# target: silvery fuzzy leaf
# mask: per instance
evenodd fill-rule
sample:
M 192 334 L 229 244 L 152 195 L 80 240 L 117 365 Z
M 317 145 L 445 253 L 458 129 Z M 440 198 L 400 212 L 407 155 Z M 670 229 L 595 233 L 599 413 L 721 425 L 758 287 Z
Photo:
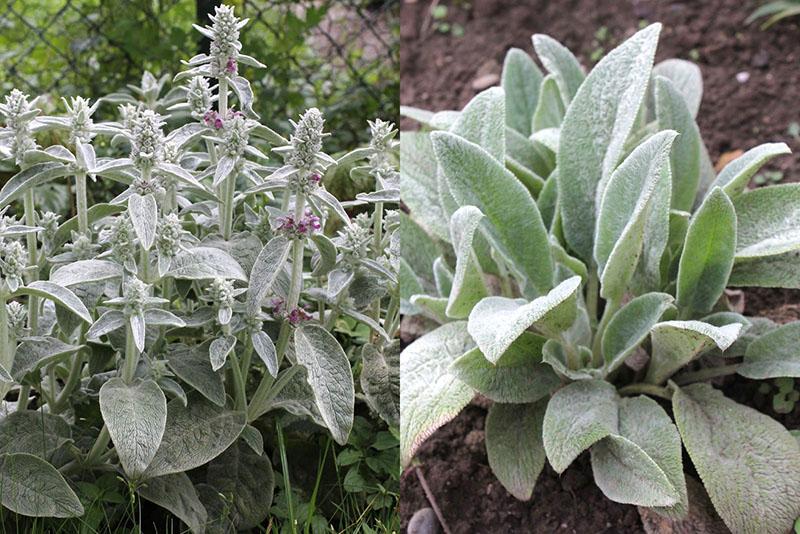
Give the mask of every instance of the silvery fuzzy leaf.
M 676 58 L 672 58 L 660 62 L 653 67 L 653 76 L 659 76 L 667 78 L 678 91 L 682 97 L 690 113 L 692 118 L 696 118 L 702 100 L 703 88 L 702 74 L 700 68 L 692 62 Z
M 319 200 L 324 204 L 347 225 L 351 225 L 350 217 L 348 216 L 338 199 L 330 193 L 323 187 L 319 187 L 312 193 L 313 197 Z
M 703 353 L 715 347 L 723 351 L 730 347 L 737 338 L 742 328 L 742 324 L 736 323 L 718 327 L 699 321 L 666 321 L 654 325 L 651 330 L 652 353 L 645 381 L 654 384 L 660 384 L 682 367 Z
M 517 48 L 511 48 L 507 51 L 504 61 L 502 73 L 502 88 L 505 94 L 505 124 L 516 131 L 527 137 L 531 134 L 532 119 L 540 97 L 540 91 L 543 75 L 530 56 L 522 50 Z
M 283 371 L 277 380 L 283 382 L 283 386 L 279 391 L 277 395 L 270 405 L 270 409 L 284 409 L 294 415 L 308 418 L 321 427 L 327 426 L 319 412 L 313 392 L 308 382 L 308 373 L 302 365 L 296 365 Z
M 46 460 L 60 447 L 72 439 L 70 426 L 63 417 L 29 410 L 25 410 L 4 414 L 0 421 L 0 455 L 11 453 L 29 453 Z
M 4 228 L 0 233 L 0 237 L 7 238 L 15 238 L 24 236 L 33 233 L 37 233 L 42 232 L 43 228 L 37 226 L 15 225 L 9 225 Z
M 764 334 L 752 341 L 747 348 L 742 365 L 738 369 L 738 374 L 753 379 L 763 379 L 785 377 L 800 377 L 800 355 L 797 350 L 800 339 L 800 322 L 791 322 Z
M 260 456 L 264 454 L 264 446 L 263 437 L 260 430 L 249 424 L 243 428 L 240 437 L 250 448 L 254 453 Z
M 505 90 L 495 87 L 486 90 L 473 97 L 464 108 L 453 125 L 449 128 L 449 132 L 479 146 L 498 162 L 502 164 L 505 162 L 506 146 L 506 137 Z M 538 92 L 538 81 L 535 88 Z M 434 134 L 430 138 L 435 139 Z
M 330 299 L 335 300 L 344 292 L 353 280 L 355 275 L 353 270 L 339 268 L 341 269 L 334 269 L 328 273 L 328 279 L 327 292 Z
M 433 267 L 434 279 L 437 292 L 440 297 L 448 297 L 452 289 L 454 274 L 444 258 L 441 256 L 434 261 Z
M 167 163 L 160 163 L 157 170 L 161 173 L 176 179 L 183 184 L 201 190 L 205 190 L 205 187 L 192 176 L 190 172 L 178 165 Z
M 400 152 L 400 170 L 402 197 L 403 201 L 408 207 L 417 223 L 429 233 L 445 241 L 449 239 L 448 220 L 439 201 L 436 160 L 429 134 L 424 132 L 403 132 L 400 138 L 401 147 Z
M 487 414 L 485 426 L 487 455 L 490 468 L 506 490 L 519 500 L 527 500 L 531 498 L 536 481 L 544 466 L 546 457 L 542 442 L 542 426 L 547 402 L 542 401 L 535 404 L 506 404 L 496 403 L 491 405 Z
M 166 509 L 186 524 L 192 533 L 199 534 L 206 531 L 208 520 L 208 513 L 198 496 L 197 492 L 190 479 L 186 473 L 176 473 L 150 479 L 137 489 L 137 494 L 142 498 Z
M 315 233 L 310 237 L 317 249 L 317 253 L 312 258 L 312 265 L 313 269 L 311 275 L 314 276 L 323 276 L 329 273 L 336 265 L 337 250 L 335 244 L 327 237 L 320 233 Z
M 159 253 L 157 259 L 157 265 L 159 277 L 162 278 L 167 275 L 171 267 L 172 263 L 172 257 Z
M 58 470 L 46 461 L 27 453 L 0 454 L 0 484 L 4 489 L 0 498 L 2 505 L 16 513 L 33 517 L 78 517 L 84 514 L 84 508 L 80 501 Z
M 217 187 L 222 183 L 226 181 L 233 172 L 237 163 L 237 159 L 225 155 L 217 163 L 214 174 L 213 182 L 213 186 Z
M 235 336 L 228 335 L 223 337 L 218 337 L 211 342 L 208 353 L 212 368 L 213 371 L 217 371 L 224 366 L 228 356 L 234 349 L 237 340 Z
M 557 375 L 566 379 L 575 381 L 599 378 L 603 375 L 600 370 L 591 367 L 592 353 L 586 346 L 576 346 L 572 350 L 576 352 L 579 368 L 575 369 L 571 368 L 568 359 L 567 348 L 560 342 L 555 339 L 549 339 L 544 345 L 542 349 L 542 361 L 550 366 Z
M 726 165 L 718 175 L 709 190 L 715 186 L 720 186 L 730 197 L 735 198 L 743 192 L 754 174 L 769 160 L 779 155 L 791 153 L 790 148 L 784 143 L 765 143 L 749 150 Z
M 75 156 L 65 147 L 61 145 L 54 145 L 42 150 L 36 149 L 26 151 L 23 158 L 26 165 L 31 166 L 39 163 L 54 162 L 58 162 L 68 164 L 76 162 Z
M 158 218 L 158 207 L 154 196 L 150 194 L 143 196 L 136 194 L 132 194 L 128 200 L 128 213 L 135 232 L 143 248 L 149 251 L 152 247 L 155 241 Z
M 219 249 L 211 247 L 198 246 L 189 250 L 179 252 L 173 259 L 171 269 L 166 275 L 177 279 L 194 280 L 201 280 L 219 278 L 226 278 L 246 282 L 248 279 L 247 275 L 235 259 L 229 254 Z
M 90 207 L 87 212 L 87 218 L 90 225 L 106 217 L 118 214 L 124 210 L 124 207 L 102 203 L 98 203 Z M 78 230 L 78 220 L 76 216 L 66 221 L 60 225 L 52 244 L 53 250 L 57 250 L 71 239 L 71 232 Z
M 337 166 L 342 167 L 358 161 L 366 159 L 375 153 L 375 149 L 368 147 L 360 147 L 346 153 L 337 160 Z
M 162 326 L 181 327 L 186 326 L 186 322 L 169 311 L 158 309 L 149 309 L 144 312 L 145 321 L 148 326 Z
M 97 160 L 94 148 L 90 143 L 82 143 L 79 139 L 76 143 L 76 163 L 78 167 L 88 173 L 93 174 L 97 166 Z
M 398 340 L 382 347 L 368 343 L 363 346 L 361 354 L 362 360 L 362 369 L 360 377 L 361 387 L 368 404 L 386 423 L 393 427 L 398 427 L 400 423 L 400 384 L 399 363 L 400 348 Z
M 256 260 L 251 272 L 246 301 L 248 314 L 256 314 L 260 309 L 264 299 L 273 287 L 288 258 L 292 244 L 285 236 L 277 236 L 272 239 L 263 247 Z
M 392 284 L 395 285 L 398 283 L 396 274 L 379 262 L 370 258 L 365 258 L 359 261 L 361 265 L 370 271 L 384 278 Z
M 254 99 L 253 91 L 248 80 L 241 76 L 233 76 L 231 87 L 239 100 L 240 107 L 248 118 L 258 120 L 259 116 L 253 109 L 252 107 Z
M 307 324 L 297 328 L 294 333 L 295 353 L 298 363 L 306 368 L 308 375 L 307 380 L 313 392 L 321 416 L 336 442 L 342 445 L 346 443 L 353 425 L 355 393 L 352 372 L 350 363 L 339 342 L 321 326 Z
M 480 210 L 473 206 L 462 206 L 452 215 L 450 223 L 451 240 L 456 256 L 456 269 L 448 299 L 446 313 L 449 318 L 462 319 L 468 317 L 471 310 L 479 301 L 488 295 L 483 279 L 482 272 L 475 256 L 473 245 L 473 238 L 484 216 Z
M 167 377 L 162 377 L 157 380 L 157 384 L 169 399 L 178 399 L 184 406 L 188 406 L 188 399 L 185 391 L 179 383 Z
M 226 450 L 240 434 L 246 423 L 245 413 L 227 410 L 212 403 L 196 394 L 190 394 L 188 406 L 184 407 L 179 400 L 171 400 L 167 406 L 167 420 L 161 444 L 145 475 L 149 478 L 186 471 L 204 465 Z
M 567 244 L 584 262 L 591 259 L 594 245 L 596 216 L 599 201 L 604 198 L 606 183 L 622 157 L 624 144 L 633 126 L 650 78 L 650 73 L 661 24 L 652 24 L 634 35 L 604 57 L 595 67 L 580 86 L 568 109 L 561 128 L 558 162 L 559 174 L 571 178 L 559 181 L 559 196 L 564 236 Z
M 254 235 L 248 232 L 241 232 L 234 235 L 227 241 L 218 236 L 209 236 L 202 241 L 201 246 L 217 248 L 222 250 L 227 253 L 236 260 L 245 272 L 251 272 L 258 256 L 264 246 L 259 239 Z
M 644 243 L 653 227 L 650 223 L 651 211 L 655 210 L 668 224 L 669 202 L 660 202 L 662 189 L 669 195 L 669 151 L 677 134 L 673 131 L 663 131 L 651 137 L 636 148 L 611 175 L 598 213 L 596 233 L 594 240 L 594 258 L 598 266 L 601 282 L 601 295 L 605 298 L 619 301 L 631 280 L 641 256 L 651 254 L 652 250 L 642 250 Z M 661 251 L 667 242 L 663 239 L 660 244 Z M 562 220 L 566 213 L 561 210 Z
M 289 140 L 285 138 L 270 128 L 264 125 L 258 124 L 251 131 L 251 135 L 264 139 L 273 146 L 279 146 L 290 145 Z
M 412 294 L 409 299 L 410 305 L 414 307 L 415 313 L 424 315 L 440 324 L 444 324 L 450 321 L 446 314 L 446 310 L 448 299 L 441 297 L 436 297 L 423 294 Z
M 85 322 L 91 325 L 93 320 L 91 315 L 81 300 L 70 290 L 66 288 L 48 281 L 35 281 L 25 286 L 21 287 L 9 296 L 12 298 L 24 295 L 31 295 L 50 300 L 74 314 Z
M 470 334 L 487 359 L 495 364 L 516 339 L 528 329 L 534 327 L 550 336 L 557 336 L 572 325 L 577 315 L 576 297 L 581 285 L 581 277 L 575 276 L 560 284 L 546 295 L 526 303 L 523 299 L 511 299 L 503 297 L 487 297 L 478 302 L 469 315 L 468 328 Z
M 270 375 L 277 378 L 278 369 L 278 365 L 276 349 L 269 335 L 260 330 L 254 333 L 253 333 L 251 337 L 254 349 L 258 355 L 265 364 Z
M 356 199 L 362 201 L 370 203 L 377 203 L 381 202 L 390 203 L 395 203 L 400 202 L 400 189 L 384 189 L 368 193 L 359 193 L 356 195 Z
M 50 281 L 61 286 L 66 287 L 82 284 L 118 279 L 122 277 L 122 268 L 117 264 L 110 261 L 93 259 L 91 260 L 81 260 L 66 264 L 51 272 Z
M 736 261 L 772 257 L 795 251 L 800 248 L 800 212 L 797 207 L 800 199 L 800 184 L 783 184 L 758 189 L 744 193 L 735 198 L 734 205 L 737 218 L 737 234 Z
M 561 97 L 557 79 L 554 74 L 549 74 L 542 81 L 539 91 L 539 100 L 535 111 L 533 115 L 533 134 L 530 140 L 539 140 L 535 135 L 543 130 L 550 130 L 555 129 L 556 133 L 564 117 L 566 109 Z M 557 153 L 557 142 L 553 151 L 553 144 L 545 144 L 554 154 Z
M 505 165 L 526 188 L 536 197 L 544 186 L 545 181 L 543 177 L 549 175 L 556 162 L 550 151 L 535 143 L 529 138 L 510 128 L 506 128 L 506 152 Z
M 146 325 L 144 315 L 136 313 L 137 314 L 130 315 L 129 320 L 131 331 L 136 347 L 140 353 L 144 352 L 146 337 Z
M 684 444 L 717 512 L 732 532 L 750 532 L 781 533 L 790 531 L 800 512 L 800 443 L 776 420 L 749 407 L 734 402 L 707 384 L 695 384 L 674 390 L 673 413 Z
M 339 309 L 342 313 L 359 321 L 365 324 L 384 339 L 387 343 L 392 341 L 392 340 L 383 328 L 378 321 L 367 315 L 359 312 L 347 306 L 343 306 Z
M 415 275 L 425 282 L 425 287 L 433 287 L 433 279 L 432 272 L 434 261 L 445 254 L 443 247 L 416 219 L 400 211 L 400 226 L 399 230 L 401 243 L 401 260 L 406 262 Z M 449 221 L 446 226 L 448 234 L 447 243 L 450 239 L 449 230 Z
M 115 377 L 105 383 L 100 389 L 99 402 L 102 415 L 121 463 L 127 476 L 136 479 L 146 470 L 156 453 L 164 432 L 167 414 L 167 404 L 164 394 L 155 381 L 136 379 L 128 384 L 121 378 Z
M 167 363 L 170 369 L 184 382 L 188 384 L 210 401 L 220 407 L 225 407 L 225 392 L 222 377 L 212 369 L 209 357 L 209 346 L 211 342 L 209 341 L 192 347 L 180 344 L 170 346 L 167 355 Z
M 585 77 L 583 69 L 578 61 L 570 51 L 555 39 L 543 34 L 534 34 L 532 38 L 533 46 L 542 64 L 555 78 L 565 105 L 569 105 L 583 82 Z
M 56 179 L 73 174 L 69 166 L 59 162 L 48 162 L 33 165 L 18 173 L 9 179 L 0 190 L 0 208 L 10 205 L 14 201 L 22 197 L 27 191 Z
M 242 64 L 256 68 L 266 68 L 267 66 L 256 59 L 248 55 L 242 54 L 237 54 L 237 61 Z
M 63 360 L 76 354 L 84 346 L 79 346 L 68 344 L 56 338 L 50 337 L 29 337 L 22 340 L 16 350 L 13 364 L 10 370 L 11 374 L 16 382 L 21 382 L 26 375 L 51 363 Z M 2 376 L 3 372 L 0 372 L 0 379 L 11 383 L 10 376 Z
M 229 324 L 233 316 L 233 312 L 232 308 L 228 307 L 219 307 L 217 314 L 217 321 L 220 325 L 224 326 Z
M 474 396 L 474 392 L 470 387 L 459 381 L 450 369 L 451 363 L 475 345 L 467 332 L 466 322 L 460 321 L 446 324 L 424 335 L 406 347 L 400 360 L 400 374 L 402 381 L 400 396 L 401 417 L 400 422 L 400 442 L 401 466 L 408 467 L 421 443 L 437 429 L 455 417 L 461 409 L 465 407 Z

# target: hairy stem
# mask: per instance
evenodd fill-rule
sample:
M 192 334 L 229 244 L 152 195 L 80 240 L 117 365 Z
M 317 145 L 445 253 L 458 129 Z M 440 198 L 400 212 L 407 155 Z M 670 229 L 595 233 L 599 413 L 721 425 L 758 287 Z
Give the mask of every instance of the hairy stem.
M 675 384 L 680 385 L 684 385 L 696 382 L 701 382 L 713 378 L 735 374 L 742 364 L 731 364 L 723 366 L 706 368 L 691 372 L 682 373 L 674 379 Z
M 589 276 L 587 286 L 587 290 L 586 301 L 587 309 L 591 323 L 595 324 L 597 320 L 598 306 L 598 277 L 596 269 L 593 266 Z
M 28 263 L 31 268 L 29 275 L 29 281 L 34 281 L 38 279 L 39 266 L 38 265 L 37 240 L 35 233 L 29 233 L 26 237 L 27 241 Z M 28 301 L 28 326 L 32 335 L 37 335 L 38 329 L 39 307 L 39 298 L 35 296 L 31 295 Z M 31 189 L 24 194 L 24 208 L 25 224 L 29 226 L 36 226 L 34 194 L 33 190 Z
M 126 348 L 124 364 L 122 375 L 123 380 L 127 383 L 130 383 L 134 377 L 139 358 L 139 352 L 134 340 L 132 329 L 129 321 L 127 321 L 126 328 Z
M 86 458 L 85 463 L 87 465 L 92 465 L 97 463 L 106 449 L 110 440 L 110 435 L 106 426 L 104 425 L 93 446 Z
M 598 367 L 603 363 L 602 346 L 602 338 L 609 321 L 620 307 L 620 304 L 618 300 L 610 299 L 606 301 L 606 305 L 600 322 L 595 333 L 592 349 L 592 360 L 593 366 Z
M 80 235 L 88 235 L 89 233 L 87 194 L 86 172 L 80 172 L 75 175 L 76 185 L 75 193 L 76 201 L 76 207 L 78 222 L 78 227 Z
M 248 406 L 248 421 L 252 421 L 258 418 L 265 410 L 273 390 L 273 385 L 276 381 L 267 371 L 264 375 Z M 288 321 L 283 321 L 276 346 L 276 352 L 278 356 L 279 367 L 283 356 L 285 352 L 291 330 Z
M 232 373 L 233 377 L 235 397 L 235 410 L 239 411 L 243 411 L 247 408 L 246 389 L 245 380 L 238 357 L 233 350 L 230 355 Z
M 667 400 L 672 400 L 672 390 L 667 387 L 657 386 L 652 384 L 640 383 L 635 383 L 623 387 L 618 390 L 620 395 L 632 395 L 645 394 L 658 397 Z

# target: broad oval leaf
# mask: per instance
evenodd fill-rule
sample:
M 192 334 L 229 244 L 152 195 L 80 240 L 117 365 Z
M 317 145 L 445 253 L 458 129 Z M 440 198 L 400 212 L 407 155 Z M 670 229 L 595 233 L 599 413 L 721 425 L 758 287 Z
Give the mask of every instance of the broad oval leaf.
M 42 459 L 27 453 L 0 454 L 0 487 L 4 488 L 0 496 L 1 504 L 15 513 L 32 517 L 51 517 L 64 518 L 81 516 L 84 512 L 83 505 L 59 472 L 50 464 Z
M 688 228 L 678 270 L 676 299 L 678 308 L 687 316 L 693 317 L 710 311 L 722 295 L 733 267 L 737 238 L 737 230 L 736 215 L 733 204 L 721 188 L 715 187 L 709 194 L 693 217 Z
M 734 198 L 743 192 L 754 174 L 769 160 L 779 155 L 792 153 L 786 143 L 765 143 L 749 150 L 726 165 L 719 174 L 712 185 L 720 187 L 730 196 Z
M 403 468 L 410 463 L 417 449 L 428 436 L 457 415 L 462 408 L 467 405 L 474 395 L 472 389 L 458 380 L 449 369 L 451 363 L 474 345 L 467 331 L 466 322 L 452 322 L 444 325 L 424 335 L 406 347 L 400 360 L 400 373 L 402 384 L 400 395 L 401 418 L 400 423 L 400 440 L 401 462 Z
M 505 95 L 505 124 L 527 137 L 532 133 L 532 120 L 539 98 L 539 90 L 543 77 L 541 72 L 529 55 L 521 49 L 511 48 L 506 52 L 502 73 L 502 85 Z
M 494 87 L 484 91 L 473 97 L 460 113 L 453 125 L 449 128 L 449 132 L 479 146 L 498 162 L 503 163 L 505 159 L 506 148 L 505 133 L 505 91 L 500 88 Z M 434 142 L 434 150 L 438 153 Z M 431 139 L 436 139 L 432 134 Z
M 661 24 L 652 24 L 634 35 L 603 58 L 584 80 L 568 108 L 561 129 L 558 161 L 559 175 L 570 179 L 558 181 L 564 236 L 571 249 L 587 262 L 592 255 L 596 214 L 596 202 L 603 197 L 604 184 L 616 167 L 623 153 L 624 144 L 632 128 L 646 91 Z
M 533 46 L 540 60 L 549 73 L 555 76 L 564 104 L 568 106 L 586 77 L 580 64 L 573 54 L 559 42 L 548 35 L 540 34 L 534 34 L 532 38 Z
M 66 264 L 51 273 L 50 281 L 56 284 L 66 287 L 82 284 L 111 280 L 122 277 L 122 268 L 119 264 L 109 261 L 92 259 L 90 260 L 81 260 Z
M 486 448 L 489 465 L 495 475 L 507 491 L 519 500 L 527 500 L 531 498 L 536 481 L 545 464 L 545 453 L 542 442 L 542 426 L 547 401 L 542 401 L 535 404 L 507 404 L 495 403 L 489 409 L 485 422 Z
M 617 431 L 618 423 L 618 398 L 615 387 L 607 382 L 599 380 L 581 380 L 570 384 L 555 393 L 548 404 L 543 423 L 543 444 L 549 461 L 555 472 L 562 473 L 579 454 L 603 438 Z
M 472 206 L 463 206 L 452 215 L 450 224 L 451 238 L 456 255 L 456 269 L 448 299 L 446 313 L 448 317 L 459 319 L 465 319 L 471 310 L 478 301 L 487 296 L 488 292 L 484 284 L 482 273 L 473 249 L 473 238 L 484 216 L 479 209 Z
M 336 442 L 342 445 L 346 443 L 353 425 L 355 392 L 352 372 L 350 363 L 339 342 L 324 328 L 314 325 L 305 325 L 296 329 L 294 336 L 296 357 L 299 364 L 306 368 L 308 375 L 307 380 L 314 394 L 319 411 Z
M 395 342 L 388 345 L 381 347 L 369 343 L 365 344 L 361 352 L 362 360 L 362 368 L 360 377 L 361 387 L 369 406 L 389 425 L 396 428 L 400 423 L 400 408 L 399 404 L 400 392 L 400 370 L 399 366 L 400 354 L 399 342 Z
M 557 84 L 557 80 L 552 73 L 543 79 L 539 95 L 539 101 L 533 116 L 533 127 L 534 131 L 539 132 L 548 129 L 552 129 L 560 127 L 562 121 L 565 113 L 565 107 Z M 557 152 L 557 142 L 555 148 L 554 153 Z
M 83 302 L 70 290 L 57 284 L 47 281 L 35 281 L 18 289 L 11 297 L 22 295 L 31 295 L 47 299 L 67 309 L 88 324 L 92 324 L 93 320 L 89 312 Z
M 496 363 L 518 337 L 529 328 L 534 327 L 547 335 L 556 336 L 571 326 L 576 318 L 577 310 L 577 296 L 581 283 L 580 276 L 574 276 L 561 283 L 546 295 L 527 303 L 519 299 L 511 299 L 503 297 L 488 297 L 480 301 L 473 309 L 469 316 L 468 327 L 469 332 L 484 355 L 491 363 Z
M 663 77 L 669 80 L 674 87 L 679 93 L 684 101 L 690 113 L 692 118 L 696 117 L 702 100 L 703 88 L 702 74 L 700 68 L 695 64 L 689 61 L 675 58 L 671 58 L 660 62 L 653 67 L 653 75 L 659 77 Z
M 176 279 L 199 280 L 221 278 L 227 278 L 246 282 L 249 278 L 237 261 L 229 254 L 217 248 L 200 246 L 186 251 L 179 252 L 173 259 L 170 271 L 165 275 Z
M 747 346 L 743 363 L 738 369 L 738 374 L 753 379 L 763 379 L 785 377 L 800 377 L 800 335 L 800 322 L 792 322 L 759 336 Z
M 23 196 L 25 192 L 55 179 L 67 176 L 74 173 L 69 166 L 59 162 L 47 162 L 33 165 L 22 171 L 10 178 L 0 190 L 0 210 Z
M 790 531 L 795 520 L 800 514 L 800 444 L 782 425 L 770 417 L 727 398 L 708 384 L 694 384 L 676 389 L 673 398 L 673 413 L 684 444 L 718 513 L 733 532 L 758 532 L 768 534 L 778 534 Z
M 782 184 L 758 189 L 740 195 L 734 202 L 737 219 L 737 233 L 738 237 L 736 255 L 737 261 L 778 255 L 800 249 L 800 184 Z
M 137 489 L 139 496 L 171 512 L 188 526 L 193 533 L 200 533 L 205 532 L 208 516 L 207 510 L 200 500 L 194 486 L 186 473 L 176 473 L 150 479 Z
M 181 379 L 217 406 L 224 407 L 225 403 L 225 391 L 221 375 L 213 370 L 208 355 L 208 347 L 211 342 L 209 341 L 201 345 L 191 346 L 176 344 L 170 346 L 167 355 L 167 363 L 170 369 Z
M 29 453 L 46 460 L 60 447 L 71 440 L 71 430 L 69 425 L 63 417 L 29 410 L 12 412 L 0 419 L 0 455 L 11 453 Z
M 59 339 L 51 337 L 29 337 L 22 340 L 16 350 L 12 367 L 10 371 L 15 381 L 21 382 L 27 374 L 54 362 L 62 360 L 71 355 L 75 355 L 82 347 L 65 343 Z
M 106 382 L 100 389 L 99 402 L 101 413 L 124 470 L 128 477 L 135 479 L 145 471 L 158 450 L 165 428 L 167 413 L 167 404 L 165 395 L 155 381 L 137 379 L 127 384 L 123 379 L 116 377 Z
M 283 236 L 279 236 L 272 239 L 267 243 L 259 254 L 252 269 L 247 294 L 247 308 L 249 313 L 254 314 L 259 311 L 263 300 L 277 279 L 283 268 L 291 248 L 291 242 Z
M 151 193 L 146 195 L 132 194 L 128 200 L 128 212 L 133 227 L 142 247 L 146 250 L 150 250 L 154 244 L 158 219 L 158 207 L 155 198 Z

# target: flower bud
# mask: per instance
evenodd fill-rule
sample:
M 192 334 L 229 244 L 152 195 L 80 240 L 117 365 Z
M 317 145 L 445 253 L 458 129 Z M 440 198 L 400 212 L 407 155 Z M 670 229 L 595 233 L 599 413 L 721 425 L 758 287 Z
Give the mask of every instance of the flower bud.
M 163 152 L 164 136 L 162 128 L 165 123 L 160 115 L 151 110 L 145 110 L 138 114 L 133 122 L 131 159 L 139 169 L 151 168 L 163 160 Z
M 140 280 L 132 277 L 123 285 L 123 296 L 126 302 L 124 308 L 124 313 L 127 315 L 143 314 L 149 293 L 149 286 Z
M 335 242 L 338 248 L 342 252 L 344 263 L 352 265 L 359 260 L 367 257 L 370 243 L 372 239 L 371 222 L 369 215 L 365 213 L 361 213 L 354 219 L 352 224 L 339 231 Z
M 224 123 L 222 135 L 223 141 L 222 149 L 224 154 L 234 159 L 241 157 L 248 145 L 250 128 L 244 116 L 240 113 L 233 113 Z
M 111 244 L 112 257 L 122 264 L 130 263 L 135 261 L 136 248 L 134 241 L 134 231 L 131 223 L 127 215 L 122 215 L 116 219 L 108 231 L 104 240 Z
M 218 78 L 228 74 L 236 73 L 236 62 L 241 46 L 239 39 L 239 31 L 243 24 L 241 20 L 234 15 L 233 6 L 222 5 L 215 7 L 215 14 L 210 16 L 212 22 L 211 31 L 213 35 L 210 47 L 211 65 L 211 75 Z
M 22 163 L 26 152 L 37 148 L 38 146 L 31 132 L 30 124 L 36 115 L 30 112 L 35 111 L 28 100 L 28 96 L 15 88 L 10 94 L 5 97 L 5 104 L 0 107 L 0 112 L 4 116 L 7 126 L 13 133 L 10 145 L 11 153 L 14 157 L 15 161 L 18 165 Z
M 27 316 L 27 311 L 26 306 L 16 301 L 12 301 L 6 304 L 6 308 L 8 317 L 9 329 L 11 334 L 18 338 L 25 336 L 25 327 Z
M 187 101 L 190 107 L 192 114 L 195 118 L 203 117 L 211 109 L 212 103 L 212 95 L 209 83 L 207 78 L 201 76 L 197 76 L 190 79 L 187 88 Z
M 89 100 L 82 97 L 71 97 L 71 104 L 64 98 L 62 98 L 68 113 L 68 117 L 70 121 L 70 133 L 69 142 L 74 145 L 78 140 L 82 143 L 89 143 L 95 135 L 91 131 L 93 124 L 92 115 L 97 108 L 89 105 Z
M 175 257 L 180 249 L 180 240 L 184 232 L 179 218 L 177 214 L 172 213 L 167 215 L 160 220 L 158 227 L 156 242 L 157 252 L 161 255 L 171 258 Z
M 2 250 L 0 250 L 2 257 L 0 261 L 0 271 L 5 279 L 10 289 L 14 292 L 23 282 L 24 273 L 27 266 L 27 252 L 24 246 L 18 241 L 10 241 L 2 244 Z
M 310 108 L 303 114 L 298 122 L 291 121 L 295 129 L 290 139 L 291 144 L 293 149 L 287 160 L 287 164 L 297 168 L 309 171 L 314 170 L 317 162 L 316 156 L 322 149 L 324 119 L 318 108 Z

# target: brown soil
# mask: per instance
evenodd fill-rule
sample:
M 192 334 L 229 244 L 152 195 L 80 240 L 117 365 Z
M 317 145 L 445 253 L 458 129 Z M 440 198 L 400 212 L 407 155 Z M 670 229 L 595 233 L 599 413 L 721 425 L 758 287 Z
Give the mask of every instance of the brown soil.
M 464 27 L 463 38 L 435 31 L 427 0 L 406 0 L 401 13 L 401 103 L 431 110 L 461 109 L 476 92 L 472 81 L 487 74 L 499 75 L 506 50 L 513 45 L 532 53 L 530 38 L 536 32 L 552 35 L 574 51 L 586 68 L 592 67 L 591 54 L 600 46 L 607 52 L 647 22 L 660 21 L 664 24 L 656 61 L 676 56 L 698 62 L 704 76 L 704 95 L 697 121 L 714 162 L 730 156 L 729 152 L 748 149 L 764 142 L 786 141 L 795 154 L 776 159 L 765 169 L 781 171 L 785 181 L 800 181 L 800 139 L 786 132 L 791 122 L 800 122 L 800 27 L 791 19 L 762 32 L 756 24 L 745 26 L 744 21 L 761 0 L 713 0 L 677 1 L 655 0 L 527 0 L 455 0 L 438 2 L 448 7 L 447 22 Z M 635 508 L 608 501 L 595 486 L 585 454 L 560 477 L 546 466 L 530 502 L 519 502 L 506 492 L 489 470 L 483 440 L 484 407 L 472 405 L 433 435 L 418 451 L 420 466 L 451 530 L 455 533 L 645 532 Z M 745 292 L 745 314 L 767 316 L 781 323 L 800 319 L 800 291 L 757 289 Z M 774 413 L 769 396 L 757 392 L 760 382 L 728 377 L 717 382 L 726 394 L 780 420 L 789 428 L 800 428 L 800 405 L 788 416 Z M 413 512 L 429 505 L 412 468 L 401 478 L 401 511 L 403 531 Z M 608 37 L 598 42 L 596 31 L 605 26 Z M 747 72 L 750 78 L 744 83 L 737 82 L 737 74 Z M 415 127 L 411 121 L 402 121 L 403 129 Z

